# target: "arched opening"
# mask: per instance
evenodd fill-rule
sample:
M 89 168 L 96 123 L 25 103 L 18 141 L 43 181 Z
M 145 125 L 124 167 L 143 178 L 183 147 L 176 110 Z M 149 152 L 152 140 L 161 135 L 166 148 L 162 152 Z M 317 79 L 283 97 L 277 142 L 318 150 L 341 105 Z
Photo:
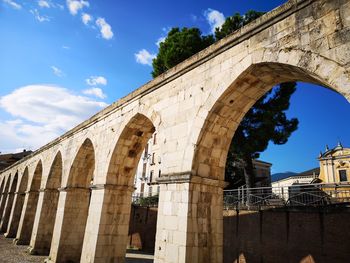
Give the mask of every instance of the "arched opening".
M 37 165 L 35 169 L 33 177 L 28 190 L 25 197 L 24 208 L 21 217 L 20 225 L 16 236 L 17 242 L 15 243 L 23 245 L 28 245 L 29 243 L 32 232 L 35 217 L 37 208 L 40 187 L 42 176 L 43 167 L 42 166 L 42 161 L 40 160 Z
M 225 171 L 226 159 L 230 144 L 237 128 L 245 115 L 248 111 L 257 101 L 260 98 L 273 87 L 278 84 L 291 81 L 298 81 L 316 84 L 322 86 L 341 92 L 337 86 L 333 86 L 321 77 L 295 66 L 277 63 L 260 63 L 251 66 L 240 75 L 222 94 L 216 101 L 207 116 L 197 141 L 192 166 L 192 174 L 204 178 L 208 178 L 216 181 L 223 182 L 225 177 Z M 222 244 L 222 239 L 225 235 L 226 231 L 222 231 L 223 227 L 222 212 L 223 208 L 222 204 L 223 200 L 223 184 L 212 191 L 207 187 L 202 187 L 189 195 L 201 195 L 206 202 L 203 202 L 201 196 L 196 207 L 196 213 L 192 216 L 197 219 L 189 222 L 188 229 L 198 228 L 200 230 L 195 234 L 198 239 L 205 236 L 206 247 L 200 249 L 201 257 L 208 257 L 215 254 L 221 254 L 221 245 L 215 246 L 215 244 Z M 243 224 L 243 218 L 247 218 L 259 226 L 259 220 L 262 220 L 262 214 L 257 213 L 254 215 L 241 215 L 235 222 L 234 228 L 238 226 L 238 220 Z M 235 260 L 239 260 L 239 251 L 231 248 L 233 258 L 225 258 L 225 262 L 231 262 Z M 197 222 L 205 222 L 206 228 L 197 225 Z M 252 240 L 260 242 L 258 234 L 256 238 L 252 236 Z M 345 96 L 348 94 L 341 94 Z
M 8 175 L 8 178 L 4 177 L 3 181 L 4 185 L 4 187 L 1 199 L 0 206 L 0 224 L 2 219 L 3 218 L 5 205 L 6 204 L 7 196 L 9 191 L 10 185 L 11 175 Z
M 16 235 L 22 211 L 25 197 L 25 193 L 27 189 L 28 179 L 28 168 L 26 168 L 21 178 L 20 184 L 18 189 L 14 197 L 13 206 L 12 208 L 7 231 L 5 234 L 5 237 L 10 238 L 14 238 Z
M 0 229 L 1 232 L 5 232 L 7 230 L 9 219 L 13 204 L 14 197 L 17 185 L 18 177 L 18 172 L 17 171 L 12 180 L 11 181 L 9 177 L 8 183 L 10 184 L 8 189 L 6 201 L 4 208 L 3 216 L 1 220 Z
M 94 176 L 95 162 L 95 153 L 93 145 L 90 139 L 86 139 L 80 148 L 74 160 L 70 169 L 67 185 L 67 187 L 61 190 L 59 202 L 64 199 L 64 207 L 60 237 L 57 252 L 56 262 L 80 262 L 81 254 L 87 220 L 90 202 L 91 193 L 90 186 Z M 56 252 L 51 248 L 50 254 L 51 258 L 56 257 L 51 254 Z M 56 216 L 58 217 L 59 210 Z
M 228 149 L 236 129 L 244 116 L 257 100 L 273 87 L 280 83 L 292 81 L 299 81 L 313 83 L 323 86 L 327 86 L 326 82 L 319 80 L 319 78 L 297 67 L 289 65 L 277 63 L 260 63 L 251 66 L 236 79 L 217 100 L 207 116 L 205 123 L 201 131 L 197 144 L 193 161 L 192 172 L 199 176 L 213 179 L 224 180 L 224 173 Z
M 145 148 L 148 141 L 152 136 L 155 130 L 155 128 L 150 120 L 145 116 L 141 114 L 136 114 L 129 122 L 126 126 L 121 134 L 115 147 L 110 161 L 108 171 L 107 178 L 107 182 L 111 184 L 124 185 L 133 186 L 134 175 L 142 153 Z
M 3 192 L 4 192 L 5 178 L 6 177 L 2 177 L 1 179 L 0 190 L 0 194 L 2 197 Z M 0 198 L 1 200 L 1 196 Z
M 141 114 L 137 114 L 132 117 L 123 130 L 114 148 L 109 164 L 108 168 L 106 186 L 104 190 L 104 200 L 101 215 L 96 247 L 97 248 L 94 257 L 99 257 L 98 260 L 102 262 L 124 262 L 126 250 L 128 243 L 128 232 L 129 228 L 132 197 L 134 189 L 134 179 L 137 167 L 145 147 L 155 130 L 155 128 L 151 121 L 145 116 Z M 93 193 L 94 197 L 98 195 L 98 188 Z M 88 246 L 84 250 L 84 255 L 87 254 Z M 106 240 L 111 240 L 112 243 L 106 244 Z
M 32 254 L 49 255 L 53 233 L 57 210 L 59 197 L 59 193 L 58 189 L 61 187 L 62 171 L 62 157 L 61 152 L 58 152 L 55 157 L 52 163 L 48 176 L 47 182 L 45 187 L 40 190 L 39 200 L 37 202 L 39 205 L 36 212 L 36 220 L 32 223 L 34 224 L 32 234 L 30 241 L 30 250 Z M 33 181 L 32 185 L 34 190 L 41 185 L 37 181 Z

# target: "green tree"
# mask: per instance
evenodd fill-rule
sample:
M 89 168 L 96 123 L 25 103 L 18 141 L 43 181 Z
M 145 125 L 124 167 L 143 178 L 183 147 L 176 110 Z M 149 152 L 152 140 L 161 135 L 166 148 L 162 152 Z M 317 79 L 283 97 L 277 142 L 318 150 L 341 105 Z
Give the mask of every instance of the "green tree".
M 202 36 L 201 31 L 197 28 L 187 28 L 185 27 L 180 30 L 179 28 L 175 28 L 171 29 L 164 41 L 160 43 L 159 51 L 157 57 L 152 61 L 153 69 L 152 76 L 156 77 L 164 72 L 169 69 L 205 48 L 214 43 L 214 38 L 212 35 L 206 36 Z
M 225 21 L 221 27 L 222 28 L 216 28 L 215 31 L 215 36 L 216 40 L 219 40 L 223 38 L 242 27 L 247 24 L 251 22 L 259 17 L 265 13 L 252 10 L 250 10 L 243 16 L 242 16 L 238 13 L 236 13 L 232 16 L 226 18 Z

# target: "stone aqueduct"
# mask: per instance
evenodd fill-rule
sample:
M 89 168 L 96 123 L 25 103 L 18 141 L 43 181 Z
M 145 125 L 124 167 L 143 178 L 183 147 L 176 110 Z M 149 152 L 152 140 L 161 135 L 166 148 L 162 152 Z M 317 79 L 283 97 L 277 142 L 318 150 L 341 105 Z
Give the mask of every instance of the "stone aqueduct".
M 333 89 L 350 100 L 350 0 L 290 0 L 237 32 L 209 47 L 123 98 L 68 132 L 7 169 L 0 174 L 0 228 L 7 238 L 16 238 L 16 243 L 28 245 L 33 253 L 49 255 L 49 262 L 124 262 L 127 241 L 134 173 L 142 152 L 149 138 L 156 130 L 161 149 L 162 163 L 162 175 L 159 179 L 160 193 L 155 258 L 155 262 L 180 263 L 223 262 L 223 233 L 222 202 L 224 182 L 224 169 L 228 147 L 239 122 L 256 100 L 275 85 L 287 81 L 301 81 L 314 83 Z

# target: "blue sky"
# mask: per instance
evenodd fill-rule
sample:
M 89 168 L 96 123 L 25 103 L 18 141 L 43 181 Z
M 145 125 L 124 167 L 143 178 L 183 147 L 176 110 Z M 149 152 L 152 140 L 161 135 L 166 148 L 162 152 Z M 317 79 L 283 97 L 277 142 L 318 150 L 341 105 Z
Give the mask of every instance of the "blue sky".
M 124 1 L 42 0 L 36 1 L 0 0 L 0 33 L 2 37 L 0 52 L 0 152 L 9 152 L 27 148 L 35 149 L 66 131 L 111 103 L 126 95 L 151 79 L 151 60 L 158 51 L 157 42 L 164 38 L 171 27 L 199 27 L 204 34 L 210 33 L 215 25 L 219 25 L 224 18 L 236 12 L 244 13 L 248 10 L 268 11 L 286 1 L 281 0 L 211 1 L 207 0 L 199 1 Z M 316 158 L 320 150 L 328 143 L 332 148 L 340 139 L 345 146 L 350 146 L 349 133 L 350 108 L 347 101 L 341 96 L 327 89 L 301 83 L 293 97 L 288 116 L 300 118 L 300 129 L 293 134 L 288 143 L 282 146 L 270 145 L 267 151 L 260 155 L 262 159 L 273 163 L 273 172 L 294 171 L 301 171 L 318 166 Z

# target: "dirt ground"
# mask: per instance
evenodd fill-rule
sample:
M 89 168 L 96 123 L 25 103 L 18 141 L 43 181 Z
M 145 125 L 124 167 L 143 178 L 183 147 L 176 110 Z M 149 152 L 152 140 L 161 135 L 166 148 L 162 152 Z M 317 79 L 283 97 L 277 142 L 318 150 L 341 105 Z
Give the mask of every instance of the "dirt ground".
M 7 239 L 2 235 L 0 235 L 0 263 L 42 263 L 48 256 L 36 256 L 30 255 L 26 252 L 27 250 L 27 246 L 17 246 L 12 243 L 13 239 Z M 152 256 L 148 255 L 141 254 L 127 254 L 126 263 L 152 263 L 153 261 Z

